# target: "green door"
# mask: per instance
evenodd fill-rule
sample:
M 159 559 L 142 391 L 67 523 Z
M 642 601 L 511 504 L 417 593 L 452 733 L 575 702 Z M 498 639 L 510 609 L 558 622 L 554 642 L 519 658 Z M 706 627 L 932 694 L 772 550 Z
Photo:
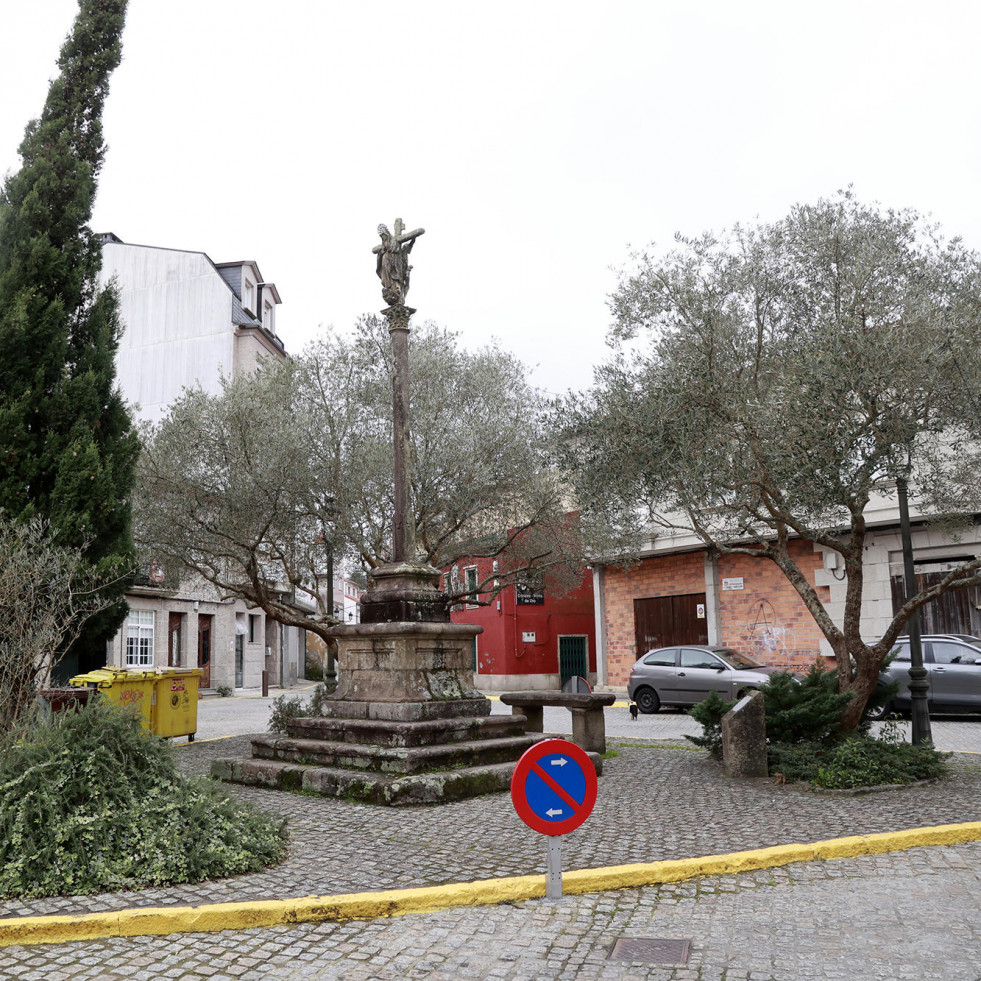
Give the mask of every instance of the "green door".
M 579 676 L 586 678 L 588 671 L 587 646 L 587 638 L 584 634 L 580 636 L 559 636 L 559 653 L 560 685 L 564 685 L 569 678 Z

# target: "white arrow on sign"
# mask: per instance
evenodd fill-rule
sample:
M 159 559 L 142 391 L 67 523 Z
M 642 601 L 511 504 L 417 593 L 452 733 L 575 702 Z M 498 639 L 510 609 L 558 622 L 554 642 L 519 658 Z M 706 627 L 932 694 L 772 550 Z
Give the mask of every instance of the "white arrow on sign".
M 565 758 L 559 757 L 561 758 L 550 760 L 550 764 L 553 765 L 564 766 L 568 762 Z
M 564 812 L 560 809 L 549 809 L 546 813 L 547 816 L 551 818 L 562 814 Z

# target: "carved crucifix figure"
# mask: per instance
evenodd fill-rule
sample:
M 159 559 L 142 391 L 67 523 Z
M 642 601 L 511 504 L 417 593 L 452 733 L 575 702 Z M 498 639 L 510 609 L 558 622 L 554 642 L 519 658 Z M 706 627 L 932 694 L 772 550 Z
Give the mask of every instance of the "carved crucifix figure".
M 424 229 L 420 228 L 406 233 L 401 218 L 395 220 L 394 234 L 384 224 L 378 225 L 378 233 L 383 241 L 372 249 L 377 256 L 376 272 L 382 283 L 383 298 L 391 307 L 404 305 L 409 286 L 411 267 L 408 262 L 408 256 L 418 237 L 424 234 Z

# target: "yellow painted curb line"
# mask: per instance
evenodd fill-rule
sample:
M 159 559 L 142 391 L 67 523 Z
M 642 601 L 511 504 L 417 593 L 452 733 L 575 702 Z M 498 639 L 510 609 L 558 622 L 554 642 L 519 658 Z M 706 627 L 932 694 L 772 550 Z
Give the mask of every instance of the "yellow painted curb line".
M 283 900 L 215 904 L 191 907 L 140 908 L 72 916 L 40 916 L 0 920 L 0 946 L 60 943 L 114 937 L 247 929 L 305 922 L 360 920 L 436 911 L 447 908 L 534 899 L 545 895 L 545 876 L 523 876 L 430 887 Z M 981 821 L 772 847 L 692 859 L 672 860 L 566 872 L 563 876 L 563 894 L 582 894 L 679 881 L 699 876 L 731 874 L 809 861 L 857 857 L 932 845 L 948 845 L 981 840 Z

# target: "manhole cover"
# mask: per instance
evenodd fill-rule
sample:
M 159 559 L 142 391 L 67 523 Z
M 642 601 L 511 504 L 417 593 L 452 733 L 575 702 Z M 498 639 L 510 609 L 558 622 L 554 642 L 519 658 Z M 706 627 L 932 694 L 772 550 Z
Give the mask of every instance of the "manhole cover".
M 690 954 L 691 940 L 647 938 L 618 938 L 607 959 L 626 961 L 640 961 L 655 964 L 668 964 L 683 965 L 687 963 Z

